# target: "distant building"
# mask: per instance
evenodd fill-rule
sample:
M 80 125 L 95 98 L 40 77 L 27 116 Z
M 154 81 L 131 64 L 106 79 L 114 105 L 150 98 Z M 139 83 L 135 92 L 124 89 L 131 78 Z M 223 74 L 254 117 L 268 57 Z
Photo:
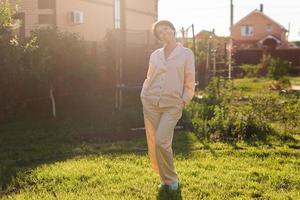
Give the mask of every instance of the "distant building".
M 19 3 L 19 10 L 15 17 L 16 18 L 22 20 L 22 27 L 18 30 L 20 37 L 28 37 L 31 31 L 37 28 L 52 27 L 57 27 L 59 30 L 79 33 L 86 41 L 101 41 L 106 34 L 107 30 L 120 29 L 122 24 L 123 28 L 131 30 L 149 30 L 153 22 L 157 20 L 158 13 L 157 12 L 158 0 L 21 0 L 10 0 L 10 3 L 15 4 Z
M 231 37 L 233 40 L 233 56 L 236 65 L 249 64 L 256 64 L 260 63 L 264 55 L 269 54 L 273 57 L 280 58 L 291 62 L 292 66 L 298 68 L 300 65 L 300 48 L 293 43 L 288 41 L 288 30 L 277 22 L 270 18 L 270 17 L 263 13 L 263 5 L 261 5 L 260 10 L 256 9 L 240 20 L 234 24 L 231 28 Z
M 281 49 L 292 48 L 296 46 L 289 43 L 287 37 L 288 30 L 278 23 L 263 13 L 263 9 L 262 5 L 260 10 L 256 9 L 243 18 L 232 26 L 231 31 L 231 36 L 233 39 L 234 45 L 239 49 L 248 49 L 268 47 L 272 49 Z

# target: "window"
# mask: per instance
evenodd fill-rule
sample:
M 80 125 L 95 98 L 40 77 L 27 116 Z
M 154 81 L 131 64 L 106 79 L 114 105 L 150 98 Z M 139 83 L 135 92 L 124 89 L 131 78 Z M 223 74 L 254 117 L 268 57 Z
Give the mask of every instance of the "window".
M 241 36 L 253 36 L 253 26 L 251 25 L 243 25 L 245 26 L 241 26 Z
M 266 29 L 267 32 L 270 33 L 272 32 L 272 25 L 271 24 L 267 24 Z
M 41 24 L 46 24 L 53 25 L 54 23 L 54 15 L 50 14 L 40 14 L 38 17 L 38 23 Z
M 114 19 L 115 25 L 115 29 L 120 29 L 121 27 L 121 9 L 120 0 L 115 0 L 115 21 Z
M 38 8 L 41 9 L 54 9 L 55 5 L 55 4 L 54 0 L 38 0 Z

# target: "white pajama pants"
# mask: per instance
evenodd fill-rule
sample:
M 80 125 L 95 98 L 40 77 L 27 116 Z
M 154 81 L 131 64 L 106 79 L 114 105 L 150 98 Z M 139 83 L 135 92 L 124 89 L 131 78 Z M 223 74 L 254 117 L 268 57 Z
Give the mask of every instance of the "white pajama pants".
M 174 133 L 174 129 L 176 125 L 182 114 L 183 105 L 179 105 L 168 107 L 160 107 L 143 101 L 143 106 L 144 120 L 146 132 L 148 148 L 148 152 L 152 168 L 158 173 L 162 182 L 166 184 L 170 184 L 178 180 L 177 174 L 174 166 L 173 159 L 172 142 Z

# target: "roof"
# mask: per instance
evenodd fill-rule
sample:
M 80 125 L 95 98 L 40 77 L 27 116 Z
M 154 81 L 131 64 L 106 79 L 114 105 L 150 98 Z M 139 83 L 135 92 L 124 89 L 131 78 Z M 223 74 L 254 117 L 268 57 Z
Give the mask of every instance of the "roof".
M 243 23 L 241 22 L 250 16 L 254 14 L 259 14 L 264 17 L 276 24 L 282 29 L 286 31 L 288 31 L 285 27 L 280 24 L 265 14 L 257 9 L 254 10 L 248 14 L 248 15 L 241 19 L 239 21 L 232 25 L 232 27 L 236 26 L 241 23 Z
M 260 40 L 259 41 L 258 43 L 262 44 L 266 39 L 273 39 L 278 43 L 276 44 L 281 44 L 281 40 L 274 36 L 275 35 L 270 34 L 266 36 Z

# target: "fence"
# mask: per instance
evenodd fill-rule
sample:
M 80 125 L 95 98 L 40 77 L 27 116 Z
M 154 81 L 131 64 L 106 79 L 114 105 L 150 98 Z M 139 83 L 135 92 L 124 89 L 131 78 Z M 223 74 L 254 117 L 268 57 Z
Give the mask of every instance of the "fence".
M 57 71 L 57 76 L 54 76 L 53 94 L 56 100 L 56 106 L 64 109 L 70 106 L 70 110 L 80 109 L 80 101 L 84 101 L 81 107 L 89 107 L 89 105 L 100 105 L 93 99 L 97 96 L 102 96 L 104 101 L 113 103 L 116 109 L 121 109 L 124 102 L 124 94 L 141 89 L 142 84 L 145 79 L 148 68 L 148 64 L 150 55 L 153 51 L 161 46 L 150 31 L 126 30 L 126 32 L 122 32 L 115 31 L 109 32 L 102 42 L 85 42 L 85 50 L 89 56 L 88 66 L 92 66 L 85 69 L 85 74 L 80 74 L 80 68 L 76 68 L 76 73 L 72 80 L 72 86 L 68 85 L 64 71 L 61 72 Z M 51 102 L 49 94 L 49 88 L 45 85 L 40 92 L 35 90 L 33 95 L 26 95 L 14 100 L 8 101 L 9 97 L 1 100 L 2 104 L 0 118 L 5 119 L 9 113 L 19 112 L 18 108 L 22 107 L 22 110 L 26 110 L 27 108 L 33 112 L 39 113 L 46 113 L 41 115 L 42 117 L 51 116 Z M 73 73 L 72 64 L 67 69 L 65 65 L 59 63 L 68 72 Z M 92 69 L 94 74 L 88 73 L 88 68 Z M 181 38 L 188 42 L 190 41 L 190 38 Z M 62 51 L 58 56 L 64 57 Z M 22 86 L 22 88 L 27 87 L 28 83 Z M 69 59 L 65 59 L 65 62 L 72 61 Z M 103 96 L 112 95 L 108 98 Z M 81 76 L 76 78 L 77 74 Z M 57 114 L 61 115 L 62 111 Z M 61 62 L 59 60 L 54 62 Z M 83 77 L 84 81 L 81 80 Z
M 64 45 L 64 48 L 60 48 L 59 52 L 54 52 L 48 56 L 53 56 L 53 62 L 56 66 L 50 66 L 55 74 L 51 78 L 53 90 L 51 89 L 56 101 L 56 106 L 65 109 L 68 107 L 72 111 L 83 109 L 92 105 L 99 107 L 99 105 L 104 107 L 113 109 L 114 106 L 114 99 L 118 100 L 119 97 L 114 98 L 114 93 L 122 91 L 125 87 L 119 90 L 120 86 L 127 86 L 133 88 L 136 86 L 141 86 L 147 72 L 150 53 L 159 46 L 149 31 L 138 31 L 128 30 L 125 34 L 124 41 L 122 41 L 122 49 L 117 49 L 117 42 L 118 40 L 116 32 L 109 32 L 102 42 L 88 42 L 80 43 L 80 51 L 76 52 L 67 53 L 69 57 L 64 56 L 69 47 Z M 0 67 L 2 71 L 6 69 L 11 69 L 12 73 L 15 68 L 20 75 L 16 73 L 12 74 L 22 78 L 17 85 L 4 76 L 0 76 L 0 82 L 3 83 L 9 82 L 6 90 L 0 92 L 1 96 L 0 100 L 1 104 L 0 109 L 0 121 L 6 120 L 9 116 L 14 116 L 18 113 L 22 112 L 31 113 L 38 117 L 51 117 L 51 102 L 49 94 L 49 86 L 46 80 L 40 79 L 28 70 L 38 67 L 31 63 L 32 59 L 43 59 L 43 55 L 39 56 L 39 49 L 35 54 L 36 58 L 29 55 L 22 54 L 18 64 L 11 62 L 12 67 Z M 102 100 L 95 102 L 99 96 Z M 62 112 L 58 112 L 58 116 L 61 116 Z M 122 58 L 122 64 L 118 63 Z M 74 59 L 80 61 L 74 63 Z M 53 71 L 45 71 L 45 75 L 49 72 Z M 30 82 L 25 80 L 31 78 Z M 8 86 L 11 83 L 14 87 Z M 5 89 L 5 84 L 1 86 Z M 87 53 L 88 56 L 82 55 Z M 86 60 L 84 61 L 79 56 Z M 5 49 L 1 47 L 4 52 Z M 105 101 L 106 105 L 102 103 Z M 75 58 L 72 54 L 76 55 Z M 73 40 L 77 43 L 77 40 Z
M 256 64 L 260 63 L 263 54 L 263 50 L 257 49 L 251 49 L 247 50 L 237 50 L 233 55 L 236 65 L 249 64 Z M 279 58 L 290 61 L 293 67 L 299 67 L 300 65 L 300 49 L 280 49 L 276 50 L 269 50 L 268 52 L 272 57 Z
M 121 110 L 123 106 L 124 100 L 124 94 L 131 90 L 136 91 L 140 89 L 144 80 L 146 77 L 148 67 L 149 59 L 151 52 L 159 46 L 157 42 L 149 31 L 135 30 L 116 30 L 111 33 L 112 37 L 106 41 L 107 46 L 112 47 L 112 51 L 110 51 L 110 57 L 113 58 L 109 64 L 110 70 L 114 72 L 113 77 L 105 77 L 114 81 L 115 93 L 115 107 L 117 110 Z
M 151 54 L 155 49 L 159 47 L 158 43 L 152 35 L 150 31 L 133 31 L 128 30 L 126 33 L 126 43 L 124 51 L 124 55 L 123 78 L 123 84 L 130 86 L 141 86 L 143 82 L 146 77 L 147 72 L 149 63 L 149 58 Z

